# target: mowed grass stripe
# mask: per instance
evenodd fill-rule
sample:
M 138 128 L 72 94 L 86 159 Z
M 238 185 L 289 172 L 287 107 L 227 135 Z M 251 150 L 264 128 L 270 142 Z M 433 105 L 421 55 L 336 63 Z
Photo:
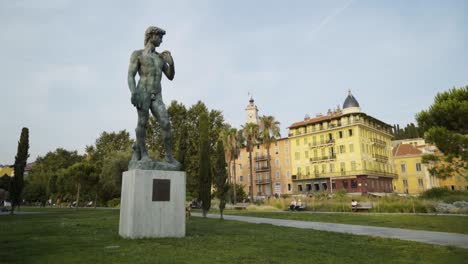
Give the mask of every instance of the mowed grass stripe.
M 194 217 L 187 221 L 187 237 L 180 239 L 171 238 L 131 240 L 123 239 L 118 236 L 119 210 L 92 210 L 55 209 L 46 211 L 42 214 L 7 216 L 0 216 L 0 259 L 2 263 L 376 263 L 461 263 L 468 258 L 468 250 L 396 240 L 291 228 L 260 224 L 254 224 L 232 221 Z
M 294 212 L 262 212 L 250 211 L 228 210 L 224 214 L 280 219 L 299 220 L 304 221 L 323 222 L 347 224 L 364 225 L 383 227 L 387 227 L 420 230 L 446 232 L 455 233 L 468 234 L 468 217 L 464 216 L 425 215 L 397 214 L 384 214 L 362 213 L 328 213 Z M 217 213 L 217 210 L 212 210 L 212 213 Z

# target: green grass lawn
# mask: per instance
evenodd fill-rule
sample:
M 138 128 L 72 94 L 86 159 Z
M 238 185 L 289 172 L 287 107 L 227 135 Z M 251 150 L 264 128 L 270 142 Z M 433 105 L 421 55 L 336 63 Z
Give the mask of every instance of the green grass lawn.
M 324 222 L 348 224 L 363 225 L 386 227 L 421 230 L 447 232 L 468 234 L 468 217 L 464 216 L 424 215 L 398 214 L 384 214 L 362 213 L 321 213 L 299 212 L 274 212 L 239 210 L 226 210 L 224 214 L 230 214 L 246 216 L 298 220 L 307 221 Z M 213 213 L 218 213 L 218 210 L 212 210 Z
M 178 239 L 173 238 L 130 240 L 118 237 L 119 210 L 73 209 L 42 209 L 40 214 L 28 215 L 0 216 L 0 263 L 136 263 L 464 263 L 468 257 L 468 250 L 463 249 L 390 239 L 377 238 L 274 226 L 263 224 L 254 224 L 232 221 L 192 217 L 187 223 L 187 237 Z

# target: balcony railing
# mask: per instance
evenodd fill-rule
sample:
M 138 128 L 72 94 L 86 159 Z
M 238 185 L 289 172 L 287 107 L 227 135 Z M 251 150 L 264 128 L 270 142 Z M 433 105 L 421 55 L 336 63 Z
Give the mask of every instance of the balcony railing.
M 272 181 L 268 178 L 264 179 L 256 179 L 256 183 L 257 185 L 270 184 L 271 182 Z
M 388 144 L 384 141 L 379 139 L 373 138 L 371 138 L 371 142 L 374 144 L 382 147 L 386 147 L 387 145 Z
M 375 154 L 373 154 L 373 157 L 377 162 L 386 163 L 388 162 L 388 157 L 383 155 Z
M 315 148 L 325 146 L 332 145 L 336 142 L 335 141 L 334 139 L 330 139 L 322 142 L 310 143 L 309 142 L 309 147 L 311 148 Z
M 303 174 L 301 173 L 296 175 L 292 175 L 292 179 L 295 180 L 309 179 L 314 178 L 320 177 L 320 173 L 316 172 L 311 172 Z
M 333 155 L 319 157 L 309 158 L 309 161 L 313 163 L 325 161 L 334 160 L 336 159 L 336 154 L 331 154 Z
M 313 173 L 309 176 L 293 177 L 292 180 L 300 180 L 317 178 L 328 177 L 346 177 L 360 175 L 361 175 L 383 176 L 396 178 L 397 174 L 389 172 L 370 170 L 355 170 L 353 171 L 347 171 L 327 172 Z
M 260 167 L 256 167 L 255 170 L 257 172 L 265 171 L 269 171 L 270 169 L 270 167 L 268 166 L 258 166 Z

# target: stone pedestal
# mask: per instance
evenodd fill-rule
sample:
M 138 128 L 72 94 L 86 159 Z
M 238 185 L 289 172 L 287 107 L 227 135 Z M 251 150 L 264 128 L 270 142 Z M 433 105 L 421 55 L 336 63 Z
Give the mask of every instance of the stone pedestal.
M 171 237 L 185 237 L 185 201 L 186 179 L 185 172 L 177 171 L 145 170 L 131 170 L 123 173 L 120 212 L 119 235 L 125 238 L 132 238 Z

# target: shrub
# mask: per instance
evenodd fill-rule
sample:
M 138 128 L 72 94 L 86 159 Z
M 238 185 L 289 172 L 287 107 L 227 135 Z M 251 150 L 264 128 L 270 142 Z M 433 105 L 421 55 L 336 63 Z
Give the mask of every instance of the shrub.
M 243 202 L 247 197 L 247 195 L 244 190 L 244 185 L 240 184 L 235 184 L 236 188 L 236 203 L 239 202 Z M 231 190 L 227 193 L 230 197 L 230 199 L 228 200 L 233 201 L 234 199 L 234 191 L 233 193 L 234 188 L 234 184 L 229 184 L 229 189 Z
M 107 202 L 107 206 L 110 207 L 111 207 L 115 208 L 120 206 L 120 198 L 115 198 L 113 199 L 112 199 Z
M 450 191 L 446 188 L 439 187 L 437 188 L 432 188 L 424 192 L 420 195 L 421 198 L 430 199 L 440 199 L 446 196 L 450 195 Z
M 442 201 L 446 203 L 452 203 L 456 201 L 468 201 L 468 191 L 452 191 L 447 188 L 432 188 L 422 193 L 420 197 L 426 199 L 438 200 Z

